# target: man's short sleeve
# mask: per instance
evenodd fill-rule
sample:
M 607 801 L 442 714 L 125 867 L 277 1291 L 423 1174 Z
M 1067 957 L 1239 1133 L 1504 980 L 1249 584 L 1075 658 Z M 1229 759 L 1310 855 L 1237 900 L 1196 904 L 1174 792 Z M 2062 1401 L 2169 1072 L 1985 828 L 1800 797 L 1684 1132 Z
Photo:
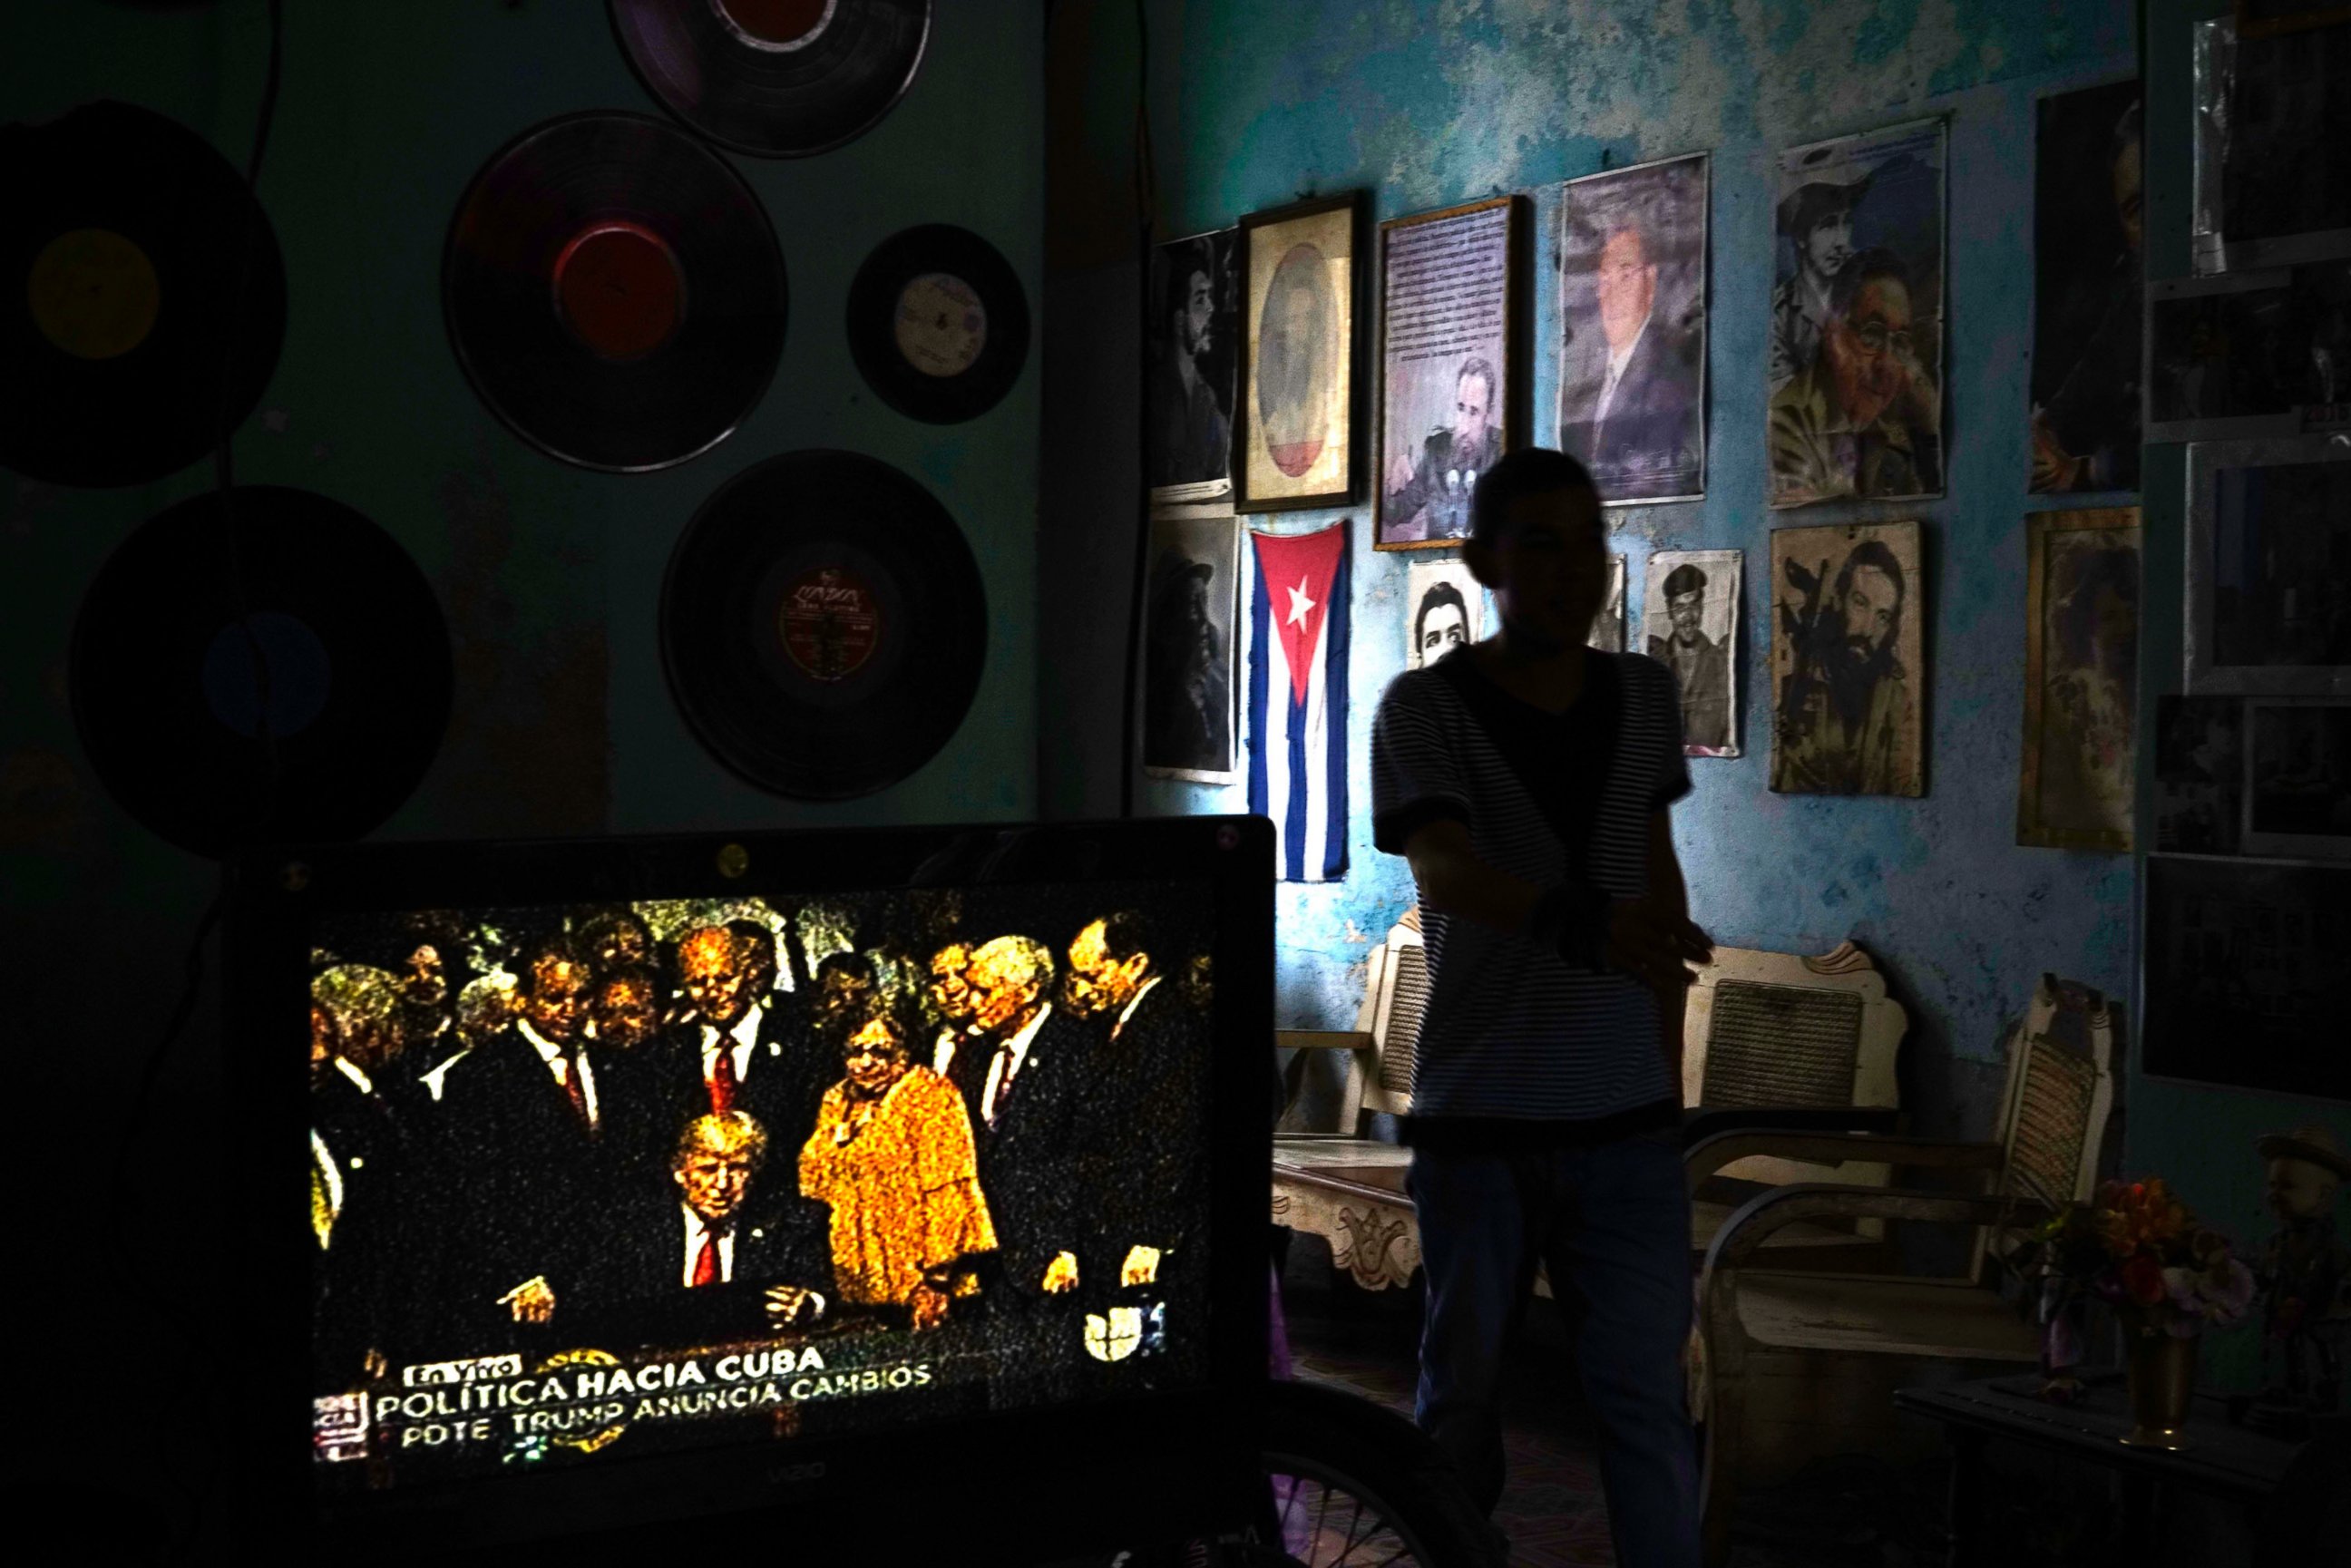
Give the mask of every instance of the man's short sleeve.
M 1444 820 L 1471 821 L 1470 797 L 1462 760 L 1453 748 L 1440 707 L 1444 695 L 1437 687 L 1440 678 L 1425 671 L 1398 676 L 1383 697 L 1373 725 L 1372 747 L 1373 823 L 1374 845 L 1384 853 L 1402 854 L 1411 836 L 1429 822 Z
M 1667 741 L 1660 749 L 1650 803 L 1652 810 L 1662 810 L 1691 793 L 1693 787 L 1682 738 L 1685 732 L 1677 683 L 1671 670 L 1656 659 L 1646 659 L 1648 684 L 1653 700 L 1663 705 L 1667 723 L 1663 729 Z

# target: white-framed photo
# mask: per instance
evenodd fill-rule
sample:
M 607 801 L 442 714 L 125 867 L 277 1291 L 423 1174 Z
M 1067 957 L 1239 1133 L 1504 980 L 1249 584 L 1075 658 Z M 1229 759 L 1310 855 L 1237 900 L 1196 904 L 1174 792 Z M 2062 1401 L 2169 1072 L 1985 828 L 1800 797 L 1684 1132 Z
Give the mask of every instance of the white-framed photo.
M 1230 784 L 1238 780 L 1236 664 L 1239 606 L 1240 527 L 1229 507 L 1203 507 L 1161 511 L 1153 517 L 1143 625 L 1142 762 L 1148 776 L 1200 783 Z
M 2200 443 L 2188 448 L 2187 612 L 2184 684 L 2193 695 L 2351 696 L 2351 445 L 2307 435 L 2291 440 Z
M 1646 569 L 1643 622 L 1645 652 L 1674 673 L 1680 704 L 1687 756 L 1731 758 L 1740 755 L 1739 712 L 1739 629 L 1743 569 L 1742 550 L 1655 551 Z
M 1626 647 L 1627 561 L 1624 554 L 1611 554 L 1609 558 L 1608 580 L 1605 598 L 1587 637 L 1587 645 L 1596 650 L 1611 653 L 1624 653 Z
M 2245 700 L 2244 731 L 2247 770 L 2243 847 L 2248 854 L 2320 860 L 2351 860 L 2351 703 L 2322 699 L 2253 697 Z
M 1485 591 L 1459 559 L 1414 560 L 1406 571 L 1407 608 L 1405 668 L 1414 669 L 1435 664 L 1456 648 L 1474 643 L 1482 638 Z

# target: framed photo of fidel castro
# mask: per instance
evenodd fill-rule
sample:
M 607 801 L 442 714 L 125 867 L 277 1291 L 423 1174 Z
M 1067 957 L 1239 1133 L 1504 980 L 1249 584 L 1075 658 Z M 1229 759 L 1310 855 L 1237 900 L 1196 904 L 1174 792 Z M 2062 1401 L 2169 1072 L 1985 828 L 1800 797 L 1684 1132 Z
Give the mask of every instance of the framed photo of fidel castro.
M 1524 199 L 1508 195 L 1384 222 L 1381 232 L 1379 425 L 1374 458 L 1375 546 L 1382 550 L 1458 547 L 1468 535 L 1468 500 L 1479 477 L 1521 438 L 1516 413 L 1523 400 L 1512 351 L 1519 280 L 1518 257 Z
M 1243 216 L 1239 224 L 1243 296 L 1232 454 L 1232 490 L 1236 510 L 1246 513 L 1348 505 L 1355 495 L 1355 388 L 1353 381 L 1358 193 L 1351 193 Z

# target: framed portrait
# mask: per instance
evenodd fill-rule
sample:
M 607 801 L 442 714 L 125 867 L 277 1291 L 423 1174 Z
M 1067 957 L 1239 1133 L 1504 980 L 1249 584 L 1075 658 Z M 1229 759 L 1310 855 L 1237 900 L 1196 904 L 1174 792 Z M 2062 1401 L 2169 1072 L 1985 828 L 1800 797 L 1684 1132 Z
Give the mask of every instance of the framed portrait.
M 2042 98 L 2037 109 L 2034 222 L 2035 299 L 2029 432 L 2031 491 L 2050 494 L 2138 490 L 2144 375 L 2142 220 L 2143 121 L 2140 84 L 2135 79 Z
M 1907 522 L 1774 529 L 1771 534 L 1773 700 L 1771 788 L 1777 793 L 1924 795 L 1923 704 L 1926 688 L 1922 630 L 1926 610 L 1920 524 Z
M 1939 496 L 1944 488 L 1942 423 L 1946 124 L 1936 118 L 1792 149 L 1779 156 L 1775 279 L 1767 333 L 1769 505 L 1779 509 L 1849 497 L 1899 499 Z
M 1154 249 L 1148 284 L 1151 310 L 1146 334 L 1146 480 L 1155 504 L 1209 502 L 1230 495 L 1230 449 L 1239 314 L 1238 231 L 1228 229 L 1176 239 Z
M 1457 648 L 1476 643 L 1483 636 L 1485 591 L 1460 559 L 1415 560 L 1406 570 L 1407 607 L 1405 669 L 1416 669 L 1435 663 Z
M 2351 424 L 2351 261 L 2155 283 L 2148 287 L 2147 438 L 2160 442 L 2277 437 Z
M 1621 653 L 1626 649 L 1627 560 L 1622 553 L 1609 556 L 1608 585 L 1603 606 L 1595 618 L 1587 640 L 1588 646 L 1604 652 Z
M 2307 435 L 2289 441 L 2201 443 L 2188 447 L 2186 690 L 2194 695 L 2351 696 L 2351 444 Z
M 1513 420 L 1521 391 L 1510 354 L 1518 285 L 1514 262 L 1524 203 L 1520 197 L 1503 197 L 1384 222 L 1381 225 L 1379 423 L 1374 539 L 1378 549 L 1416 549 L 1459 545 L 1468 535 L 1468 505 L 1476 482 L 1520 437 Z
M 2351 868 L 2156 855 L 2147 861 L 2141 932 L 2144 981 L 2143 1066 L 2153 1076 L 2335 1100 L 2351 1099 L 2351 1055 L 2341 1045 L 2343 956 L 2351 942 Z
M 1240 528 L 1229 508 L 1198 507 L 1154 515 L 1143 626 L 1142 757 L 1144 770 L 1152 777 L 1214 784 L 1238 782 L 1236 644 L 1239 609 Z
M 2201 275 L 2314 262 L 2351 254 L 2351 7 L 2335 6 L 2341 16 L 2304 11 L 2294 27 L 2283 15 L 2255 19 L 2252 26 L 2227 16 L 2197 24 L 2192 50 L 2194 130 L 2191 235 L 2195 270 Z
M 2136 508 L 2039 513 L 2028 517 L 2024 734 L 2021 758 L 2017 841 L 2024 845 L 2127 852 L 2133 847 L 2136 744 L 2135 725 L 2141 544 L 2139 515 Z
M 1687 756 L 1732 758 L 1740 755 L 1739 614 L 1744 553 L 1739 550 L 1655 551 L 1646 563 L 1644 604 L 1644 650 L 1675 674 L 1680 704 Z
M 1567 181 L 1562 189 L 1559 291 L 1562 351 L 1557 444 L 1589 467 L 1606 506 L 1699 498 L 1705 492 L 1709 159 L 1698 153 Z
M 1244 286 L 1238 386 L 1240 393 L 1232 471 L 1234 505 L 1242 512 L 1343 506 L 1354 500 L 1353 462 L 1355 265 L 1358 194 L 1352 193 L 1247 215 L 1239 225 L 1240 270 Z
M 2241 850 L 2244 778 L 2243 698 L 2165 695 L 2158 698 L 2156 718 L 2155 849 L 2164 853 L 2234 854 Z
M 2246 777 L 2243 848 L 2247 853 L 2303 859 L 2351 860 L 2351 703 L 2320 699 L 2245 698 Z

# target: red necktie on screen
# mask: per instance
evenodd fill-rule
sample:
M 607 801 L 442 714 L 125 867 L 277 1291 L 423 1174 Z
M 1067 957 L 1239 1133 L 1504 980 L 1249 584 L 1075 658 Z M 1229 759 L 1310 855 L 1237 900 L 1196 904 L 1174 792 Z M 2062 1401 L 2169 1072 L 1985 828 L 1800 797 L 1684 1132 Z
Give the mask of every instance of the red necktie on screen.
M 698 1288 L 718 1282 L 717 1235 L 715 1231 L 705 1228 L 702 1235 L 699 1247 L 694 1260 L 689 1285 Z
M 730 1111 L 739 1084 L 731 1043 L 724 1043 L 716 1051 L 709 1082 L 711 1107 L 714 1113 L 723 1114 Z
M 594 1130 L 587 1101 L 584 1082 L 582 1056 L 577 1051 L 563 1059 L 566 1065 L 564 1086 L 571 1105 L 584 1125 Z

